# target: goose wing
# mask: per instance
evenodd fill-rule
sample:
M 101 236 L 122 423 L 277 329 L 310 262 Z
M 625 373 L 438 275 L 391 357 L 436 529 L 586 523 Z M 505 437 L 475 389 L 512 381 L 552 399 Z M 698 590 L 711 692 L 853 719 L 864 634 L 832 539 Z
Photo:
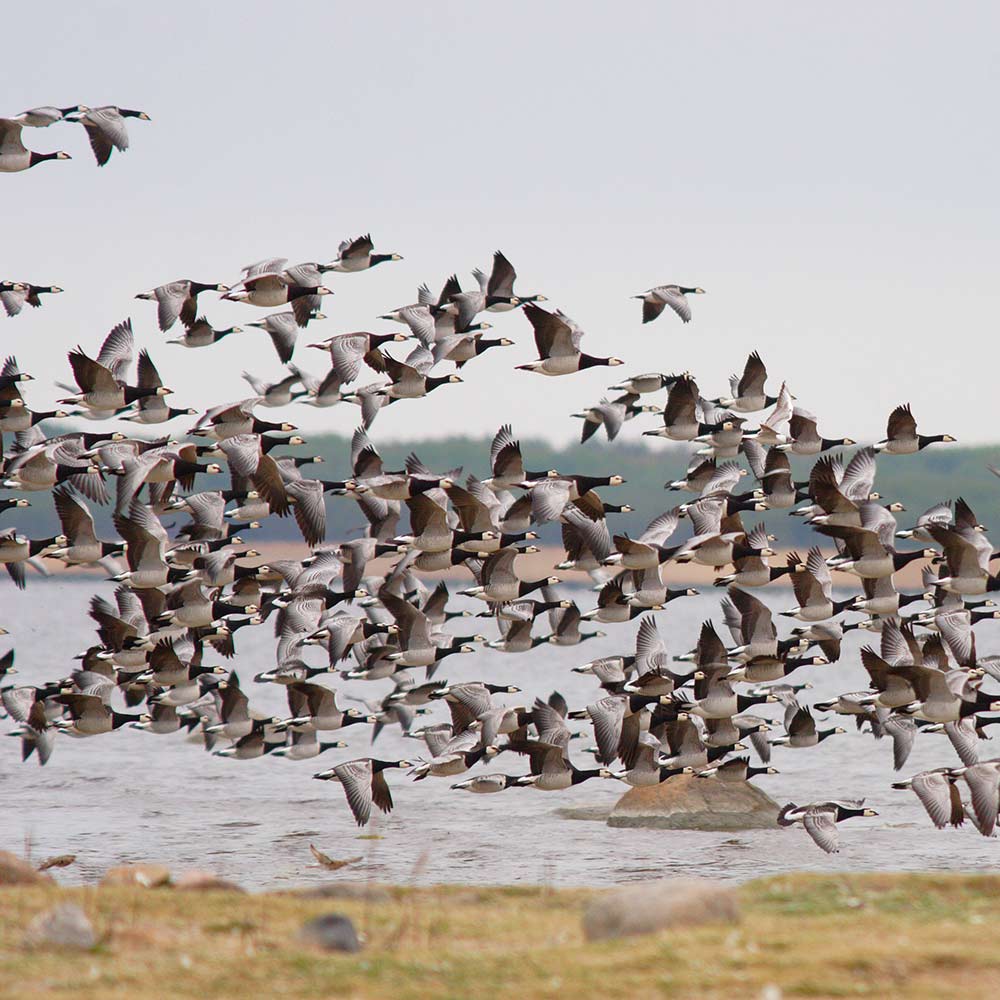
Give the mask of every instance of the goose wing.
M 872 492 L 876 471 L 876 454 L 873 448 L 865 447 L 856 452 L 844 470 L 840 486 L 841 491 L 851 500 L 866 500 Z
M 636 664 L 640 673 L 657 669 L 662 661 L 666 660 L 667 650 L 659 633 L 655 619 L 652 615 L 646 615 L 640 622 L 636 638 Z
M 817 845 L 827 853 L 839 853 L 839 836 L 836 823 L 836 812 L 825 810 L 808 810 L 803 817 L 802 822 L 805 830 Z
M 586 711 L 592 721 L 599 752 L 598 759 L 605 764 L 609 764 L 617 758 L 625 714 L 625 702 L 623 698 L 610 696 L 587 706 Z
M 61 486 L 53 491 L 54 506 L 63 532 L 73 544 L 78 545 L 96 544 L 97 541 L 93 517 L 87 507 L 74 494 L 69 486 Z
M 425 649 L 432 647 L 430 624 L 425 615 L 406 600 L 391 593 L 383 587 L 378 596 L 382 604 L 392 616 L 399 628 L 399 640 L 401 647 Z
M 546 479 L 538 482 L 529 490 L 532 520 L 542 523 L 558 519 L 569 502 L 571 485 L 567 480 L 551 479 Z
M 978 753 L 979 738 L 976 731 L 974 718 L 966 718 L 958 721 L 945 724 L 945 732 L 960 759 L 965 766 L 971 766 L 979 762 Z
M 696 414 L 699 391 L 696 383 L 692 378 L 685 376 L 675 382 L 669 391 L 664 412 L 664 422 L 667 427 L 680 423 L 687 423 L 696 422 Z
M 381 777 L 381 772 L 377 776 L 373 771 L 371 759 L 364 759 L 345 763 L 334 768 L 334 772 L 342 785 L 350 808 L 359 827 L 366 825 L 370 819 L 377 777 Z M 384 812 L 390 811 L 392 807 L 391 796 L 383 778 L 381 782 L 382 788 L 379 792 L 379 807 Z
M 110 371 L 95 360 L 86 355 L 81 348 L 69 352 L 68 357 L 77 384 L 83 393 L 97 392 L 102 393 L 112 393 L 119 390 L 118 382 Z
M 514 438 L 511 426 L 507 424 L 500 427 L 491 444 L 490 462 L 493 476 L 503 478 L 524 480 L 525 472 L 519 442 Z
M 639 539 L 642 543 L 653 546 L 662 546 L 673 535 L 678 526 L 680 518 L 680 508 L 676 507 L 659 515 L 648 524 Z
M 280 277 L 287 264 L 287 258 L 267 258 L 245 266 L 241 269 L 243 276 L 243 284 L 265 277 Z
M 128 368 L 132 365 L 135 359 L 135 351 L 134 338 L 131 319 L 129 318 L 113 327 L 103 342 L 97 357 L 97 363 L 108 369 L 116 379 L 124 379 Z
M 659 305 L 659 309 L 652 318 L 659 315 L 664 306 L 668 306 L 686 323 L 691 320 L 691 308 L 686 296 L 677 285 L 665 285 L 651 289 L 650 292 L 655 298 L 653 305 Z M 648 322 L 645 315 L 645 302 L 644 305 L 644 322 Z
M 310 547 L 314 547 L 326 538 L 326 512 L 322 482 L 317 480 L 303 479 L 285 484 L 285 490 L 293 503 L 293 514 L 303 538 Z
M 754 351 L 748 356 L 743 373 L 737 384 L 737 395 L 743 397 L 763 394 L 767 375 L 767 369 L 758 352 Z
M 115 144 L 103 128 L 85 119 L 79 119 L 85 129 L 95 158 L 99 166 L 104 166 L 109 160 Z M 127 145 L 127 131 L 126 133 L 126 147 Z M 121 126 L 124 130 L 124 122 Z
M 574 503 L 566 506 L 561 515 L 564 542 L 570 543 L 566 546 L 570 559 L 580 559 L 586 550 L 590 552 L 596 560 L 601 561 L 609 556 L 611 549 L 611 540 L 606 520 L 602 519 L 594 521 Z
M 10 119 L 0 117 L 0 155 L 22 155 L 28 152 L 22 141 L 22 123 Z
M 915 438 L 917 434 L 917 425 L 909 403 L 897 406 L 891 413 L 888 419 L 886 435 L 888 440 L 906 440 Z
M 332 364 L 342 382 L 346 384 L 352 382 L 358 377 L 365 355 L 369 349 L 370 338 L 368 333 L 350 333 L 333 338 L 330 344 L 330 349 Z
M 574 328 L 559 314 L 551 313 L 532 303 L 527 303 L 523 310 L 534 328 L 534 337 L 539 358 L 574 356 L 580 352 L 574 342 Z
M 964 821 L 964 812 L 957 787 L 944 773 L 937 771 L 928 771 L 914 776 L 911 780 L 911 787 L 937 829 L 941 829 L 950 824 L 959 825 Z M 957 798 L 957 812 L 954 806 Z
M 358 260 L 364 259 L 370 256 L 373 249 L 373 242 L 370 234 L 366 234 L 359 237 L 347 240 L 341 242 L 338 249 L 340 259 L 343 260 L 353 259 Z
M 933 539 L 943 547 L 948 566 L 948 571 L 951 576 L 962 576 L 975 577 L 988 573 L 989 559 L 972 543 L 952 528 L 937 524 L 927 524 L 926 529 Z
M 977 821 L 980 832 L 983 836 L 991 836 L 996 826 L 997 815 L 1000 810 L 1000 771 L 995 763 L 981 763 L 965 769 L 963 777 L 971 793 L 973 811 Z
M 282 275 L 290 284 L 304 288 L 318 288 L 322 283 L 322 276 L 316 263 L 306 262 L 285 268 Z
M 425 493 L 421 493 L 408 499 L 406 503 L 410 513 L 411 529 L 414 535 L 421 535 L 430 529 L 445 532 L 449 530 L 446 510 Z
M 182 314 L 189 300 L 191 287 L 189 281 L 181 280 L 165 284 L 154 289 L 154 294 L 158 304 L 158 321 L 159 329 L 164 332 L 170 329 Z M 191 325 L 197 317 L 193 314 L 188 316 L 186 325 Z
M 912 750 L 917 731 L 917 727 L 914 720 L 906 716 L 892 715 L 883 724 L 883 732 L 891 737 L 893 745 L 893 764 L 894 770 L 901 770 L 909 756 Z
M 124 119 L 117 107 L 108 106 L 93 109 L 86 113 L 81 120 L 91 136 L 92 145 L 94 132 L 99 132 L 104 141 L 120 151 L 125 151 L 129 145 L 129 139 Z
M 16 722 L 22 724 L 27 722 L 33 705 L 36 701 L 36 688 L 28 686 L 5 688 L 0 693 L 3 706 L 8 715 Z
M 513 286 L 516 279 L 516 271 L 502 252 L 498 250 L 493 255 L 493 265 L 487 288 L 488 296 L 505 298 L 513 297 Z

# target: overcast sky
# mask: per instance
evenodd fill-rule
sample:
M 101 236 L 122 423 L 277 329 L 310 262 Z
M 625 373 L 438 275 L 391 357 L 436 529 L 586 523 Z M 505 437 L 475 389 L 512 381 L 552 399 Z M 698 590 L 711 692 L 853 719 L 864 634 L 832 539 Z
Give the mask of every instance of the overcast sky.
M 69 374 L 64 352 L 78 342 L 93 352 L 111 326 L 129 314 L 180 405 L 202 406 L 248 396 L 241 370 L 277 379 L 281 369 L 264 333 L 254 330 L 198 352 L 163 346 L 152 305 L 133 294 L 178 277 L 233 282 L 245 263 L 276 254 L 295 261 L 332 259 L 340 239 L 371 230 L 377 246 L 406 258 L 359 275 L 329 275 L 328 319 L 306 331 L 299 343 L 357 329 L 390 330 L 376 315 L 411 301 L 422 280 L 437 289 L 454 270 L 464 281 L 500 247 L 516 266 L 522 291 L 543 293 L 587 329 L 586 350 L 623 357 L 628 366 L 553 380 L 512 370 L 534 357 L 530 326 L 520 312 L 489 316 L 497 333 L 518 341 L 466 367 L 467 382 L 383 411 L 373 428 L 375 439 L 488 432 L 510 419 L 520 434 L 566 440 L 580 432 L 569 413 L 598 398 L 617 376 L 653 369 L 692 371 L 706 394 L 717 395 L 751 349 L 761 350 L 776 388 L 783 377 L 829 437 L 881 438 L 890 408 L 910 400 L 924 433 L 950 432 L 964 442 L 995 440 L 998 293 L 997 100 L 1000 8 L 991 3 L 543 3 L 264 3 L 32 3 L 4 10 L 4 115 L 42 104 L 113 104 L 147 111 L 153 122 L 129 122 L 132 147 L 98 170 L 79 125 L 24 131 L 32 149 L 67 149 L 75 158 L 0 177 L 3 210 L 0 277 L 61 285 L 67 293 L 0 325 L 4 346 L 40 379 L 27 398 L 38 409 L 58 394 L 51 382 Z M 687 327 L 670 313 L 644 328 L 633 293 L 674 281 L 705 287 Z M 328 411 L 297 407 L 287 417 L 303 427 L 351 431 L 358 409 L 344 405 Z M 216 326 L 263 318 L 266 312 L 204 296 L 205 310 Z M 299 348 L 296 361 L 316 373 L 327 365 L 323 354 Z

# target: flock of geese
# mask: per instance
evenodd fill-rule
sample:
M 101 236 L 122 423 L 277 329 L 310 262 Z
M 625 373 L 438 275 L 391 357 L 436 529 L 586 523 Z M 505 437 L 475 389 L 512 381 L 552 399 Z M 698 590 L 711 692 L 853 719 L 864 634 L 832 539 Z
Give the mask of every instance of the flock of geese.
M 0 374 L 3 509 L 13 514 L 38 492 L 52 495 L 61 530 L 53 538 L 28 538 L 12 526 L 0 531 L 0 562 L 20 588 L 28 565 L 102 566 L 117 588 L 89 602 L 96 636 L 74 673 L 39 686 L 3 686 L 0 695 L 21 739 L 22 759 L 50 760 L 58 735 L 93 738 L 129 726 L 159 735 L 184 731 L 221 757 L 308 760 L 395 725 L 427 747 L 414 761 L 355 756 L 313 775 L 341 784 L 358 825 L 393 807 L 386 772 L 405 768 L 413 779 L 449 778 L 454 789 L 483 794 L 525 787 L 556 792 L 595 778 L 648 787 L 684 775 L 737 783 L 771 772 L 773 747 L 805 750 L 846 731 L 829 720 L 837 715 L 891 744 L 895 769 L 902 769 L 917 737 L 943 731 L 957 759 L 894 785 L 915 792 L 936 827 L 969 823 L 992 836 L 1000 809 L 1000 760 L 980 759 L 979 745 L 1000 706 L 998 658 L 977 656 L 975 628 L 1000 614 L 986 595 L 1000 587 L 986 530 L 964 500 L 944 500 L 901 529 L 895 516 L 905 508 L 875 491 L 878 455 L 905 456 L 952 437 L 920 434 L 909 405 L 892 410 L 883 440 L 848 454 L 851 438 L 828 438 L 784 384 L 769 392 L 767 368 L 756 351 L 720 397 L 706 398 L 692 374 L 641 373 L 615 383 L 606 397 L 580 411 L 584 441 L 602 428 L 610 442 L 637 416 L 653 423 L 643 433 L 692 446 L 685 475 L 664 485 L 688 498 L 659 513 L 635 539 L 613 529 L 614 515 L 632 508 L 609 501 L 623 477 L 531 468 L 511 426 L 502 426 L 491 443 L 488 478 L 429 468 L 412 454 L 401 469 L 387 469 L 369 432 L 381 408 L 420 398 L 452 382 L 485 350 L 513 345 L 524 320 L 505 319 L 509 337 L 487 337 L 484 315 L 520 311 L 532 329 L 538 358 L 515 369 L 556 378 L 623 361 L 583 351 L 584 329 L 540 295 L 515 292 L 516 270 L 501 252 L 465 291 L 453 275 L 437 296 L 421 285 L 415 302 L 384 312 L 382 332 L 347 332 L 305 345 L 329 356 L 329 371 L 316 377 L 294 364 L 300 333 L 320 317 L 329 274 L 357 274 L 401 257 L 379 252 L 368 235 L 341 243 L 336 259 L 323 263 L 269 259 L 247 266 L 232 284 L 177 279 L 136 296 L 155 303 L 159 331 L 185 330 L 172 344 L 206 349 L 239 328 L 214 329 L 198 302 L 205 294 L 273 312 L 250 324 L 267 332 L 288 375 L 273 383 L 247 375 L 253 395 L 203 408 L 174 408 L 148 349 L 137 351 L 130 318 L 116 325 L 96 349 L 74 348 L 58 411 L 32 410 L 25 395 L 31 377 L 9 356 Z M 573 668 L 596 684 L 593 702 L 572 709 L 559 693 L 510 705 L 517 688 L 483 679 L 442 680 L 442 661 L 483 648 L 528 657 L 536 647 L 574 646 L 638 618 L 635 643 Z M 295 402 L 316 407 L 355 404 L 362 417 L 351 442 L 350 478 L 338 482 L 310 476 L 295 426 L 262 414 Z M 147 116 L 117 108 L 40 108 L 1 122 L 0 169 L 20 169 L 56 155 L 23 152 L 21 128 L 82 121 L 100 161 L 128 144 L 121 119 Z M 722 589 L 721 622 L 705 620 L 693 651 L 670 656 L 658 614 L 696 589 L 669 585 L 679 564 L 710 567 Z M 275 662 L 253 679 L 284 686 L 289 714 L 274 718 L 255 711 L 237 673 L 210 661 L 238 656 L 241 629 L 274 628 Z M 835 672 L 849 631 L 872 637 L 859 653 L 870 685 L 809 706 L 793 673 L 809 666 Z M 839 822 L 875 813 L 858 800 L 820 800 L 781 808 L 779 825 L 800 824 L 823 851 L 837 851 Z M 242 537 L 267 517 L 293 518 L 309 551 L 305 558 L 263 561 Z M 815 546 L 779 559 L 769 528 L 744 516 L 782 510 L 814 528 Z M 547 577 L 526 580 L 517 562 L 549 524 L 559 526 L 565 557 Z M 641 293 L 643 323 L 669 309 L 686 324 L 699 288 L 673 284 Z M 326 538 L 327 500 L 356 504 L 368 525 L 364 537 L 338 543 Z M 342 707 L 324 675 L 385 684 L 365 709 Z M 59 288 L 5 280 L 0 295 L 10 316 Z M 156 427 L 186 416 L 197 419 L 156 439 L 96 429 L 108 417 Z M 795 602 L 777 617 L 753 592 L 787 576 Z M 597 596 L 592 609 L 559 585 L 566 571 L 590 574 Z M 591 728 L 593 767 L 581 767 L 568 753 L 578 723 Z M 923 561 L 923 586 L 916 594 L 897 591 L 893 575 L 912 561 Z M 495 638 L 451 631 L 474 613 L 492 622 Z M 90 505 L 111 505 L 115 537 L 99 538 Z M 46 436 L 45 422 L 74 418 L 92 429 Z M 456 593 L 423 575 L 441 571 L 468 581 Z M 491 771 L 479 765 L 522 758 L 528 766 Z M 795 479 L 793 456 L 812 459 L 807 478 Z M 0 663 L 0 678 L 14 674 L 12 650 Z M 837 598 L 833 574 L 854 593 Z M 440 702 L 450 721 L 427 718 Z M 163 520 L 183 519 L 171 535 Z
M 10 118 L 0 118 L 0 172 L 20 172 L 51 160 L 68 160 L 73 158 L 66 151 L 40 152 L 29 150 L 23 143 L 23 128 L 39 129 L 63 122 L 81 124 L 85 130 L 98 166 L 104 166 L 109 160 L 114 149 L 123 152 L 130 146 L 126 122 L 129 117 L 149 122 L 149 117 L 145 112 L 111 106 L 92 108 L 82 105 L 63 108 L 44 106 L 28 110 Z

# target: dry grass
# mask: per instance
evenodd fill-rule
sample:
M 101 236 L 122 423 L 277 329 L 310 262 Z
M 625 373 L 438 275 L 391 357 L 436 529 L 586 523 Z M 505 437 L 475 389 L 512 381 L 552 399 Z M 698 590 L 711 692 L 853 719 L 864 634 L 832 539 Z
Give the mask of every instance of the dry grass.
M 849 877 L 793 875 L 751 882 L 742 889 L 743 921 L 739 927 L 709 927 L 599 944 L 584 943 L 580 918 L 590 890 L 447 887 L 391 890 L 382 901 L 128 889 L 8 888 L 0 892 L 0 995 L 88 998 L 241 997 L 305 995 L 408 998 L 439 997 L 639 997 L 756 998 L 767 987 L 779 987 L 783 997 L 901 996 L 938 998 L 947 991 L 965 999 L 1000 996 L 1000 946 L 996 930 L 1000 876 L 861 875 Z M 30 917 L 66 899 L 82 904 L 103 940 L 92 953 L 26 952 L 20 942 Z M 304 920 L 330 910 L 347 913 L 367 936 L 367 948 L 357 956 L 330 956 L 299 943 L 296 934 Z

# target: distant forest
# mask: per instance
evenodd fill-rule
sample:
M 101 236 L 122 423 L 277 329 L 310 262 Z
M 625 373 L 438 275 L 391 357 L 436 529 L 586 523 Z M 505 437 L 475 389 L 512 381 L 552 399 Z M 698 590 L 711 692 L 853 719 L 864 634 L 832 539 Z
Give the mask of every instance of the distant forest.
M 629 515 L 611 515 L 612 529 L 636 535 L 660 512 L 693 498 L 693 493 L 665 491 L 666 481 L 684 478 L 691 447 L 656 441 L 651 444 L 618 441 L 611 445 L 596 439 L 559 450 L 542 441 L 524 437 L 520 442 L 527 469 L 538 471 L 551 469 L 595 475 L 622 474 L 627 484 L 603 491 L 608 502 L 631 504 L 637 510 Z M 936 444 L 913 456 L 879 456 L 876 488 L 885 501 L 898 500 L 906 504 L 907 512 L 896 515 L 901 527 L 909 526 L 928 507 L 937 501 L 964 497 L 988 527 L 1000 493 L 1000 480 L 989 471 L 987 463 L 1000 464 L 1000 445 L 976 448 Z M 459 467 L 482 478 L 489 476 L 489 439 L 464 437 L 396 443 L 378 441 L 377 428 L 372 437 L 389 470 L 402 468 L 406 455 L 414 452 L 430 469 L 442 472 Z M 345 436 L 308 434 L 306 445 L 294 450 L 296 454 L 321 454 L 325 463 L 302 468 L 307 476 L 331 480 L 348 479 L 350 442 Z M 0 526 L 15 526 L 33 538 L 46 537 L 59 531 L 50 493 L 27 494 L 33 507 L 3 513 Z M 815 541 L 815 536 L 785 511 L 743 514 L 748 527 L 763 518 L 781 546 L 803 546 Z M 354 502 L 345 496 L 327 498 L 329 542 L 357 536 L 366 524 Z M 244 537 L 256 540 L 299 539 L 293 520 L 270 519 L 263 528 Z M 201 476 L 195 486 L 199 490 L 228 488 L 229 475 Z M 792 458 L 795 479 L 806 479 L 814 459 Z M 109 511 L 92 506 L 99 525 L 109 532 Z M 549 525 L 542 533 L 543 541 L 558 542 L 558 526 Z M 748 474 L 736 492 L 752 490 L 755 480 Z M 841 449 L 847 459 L 856 449 Z M 109 477 L 109 492 L 114 492 L 113 477 Z M 177 523 L 185 521 L 187 516 L 178 514 Z M 276 455 L 290 450 L 277 448 Z

